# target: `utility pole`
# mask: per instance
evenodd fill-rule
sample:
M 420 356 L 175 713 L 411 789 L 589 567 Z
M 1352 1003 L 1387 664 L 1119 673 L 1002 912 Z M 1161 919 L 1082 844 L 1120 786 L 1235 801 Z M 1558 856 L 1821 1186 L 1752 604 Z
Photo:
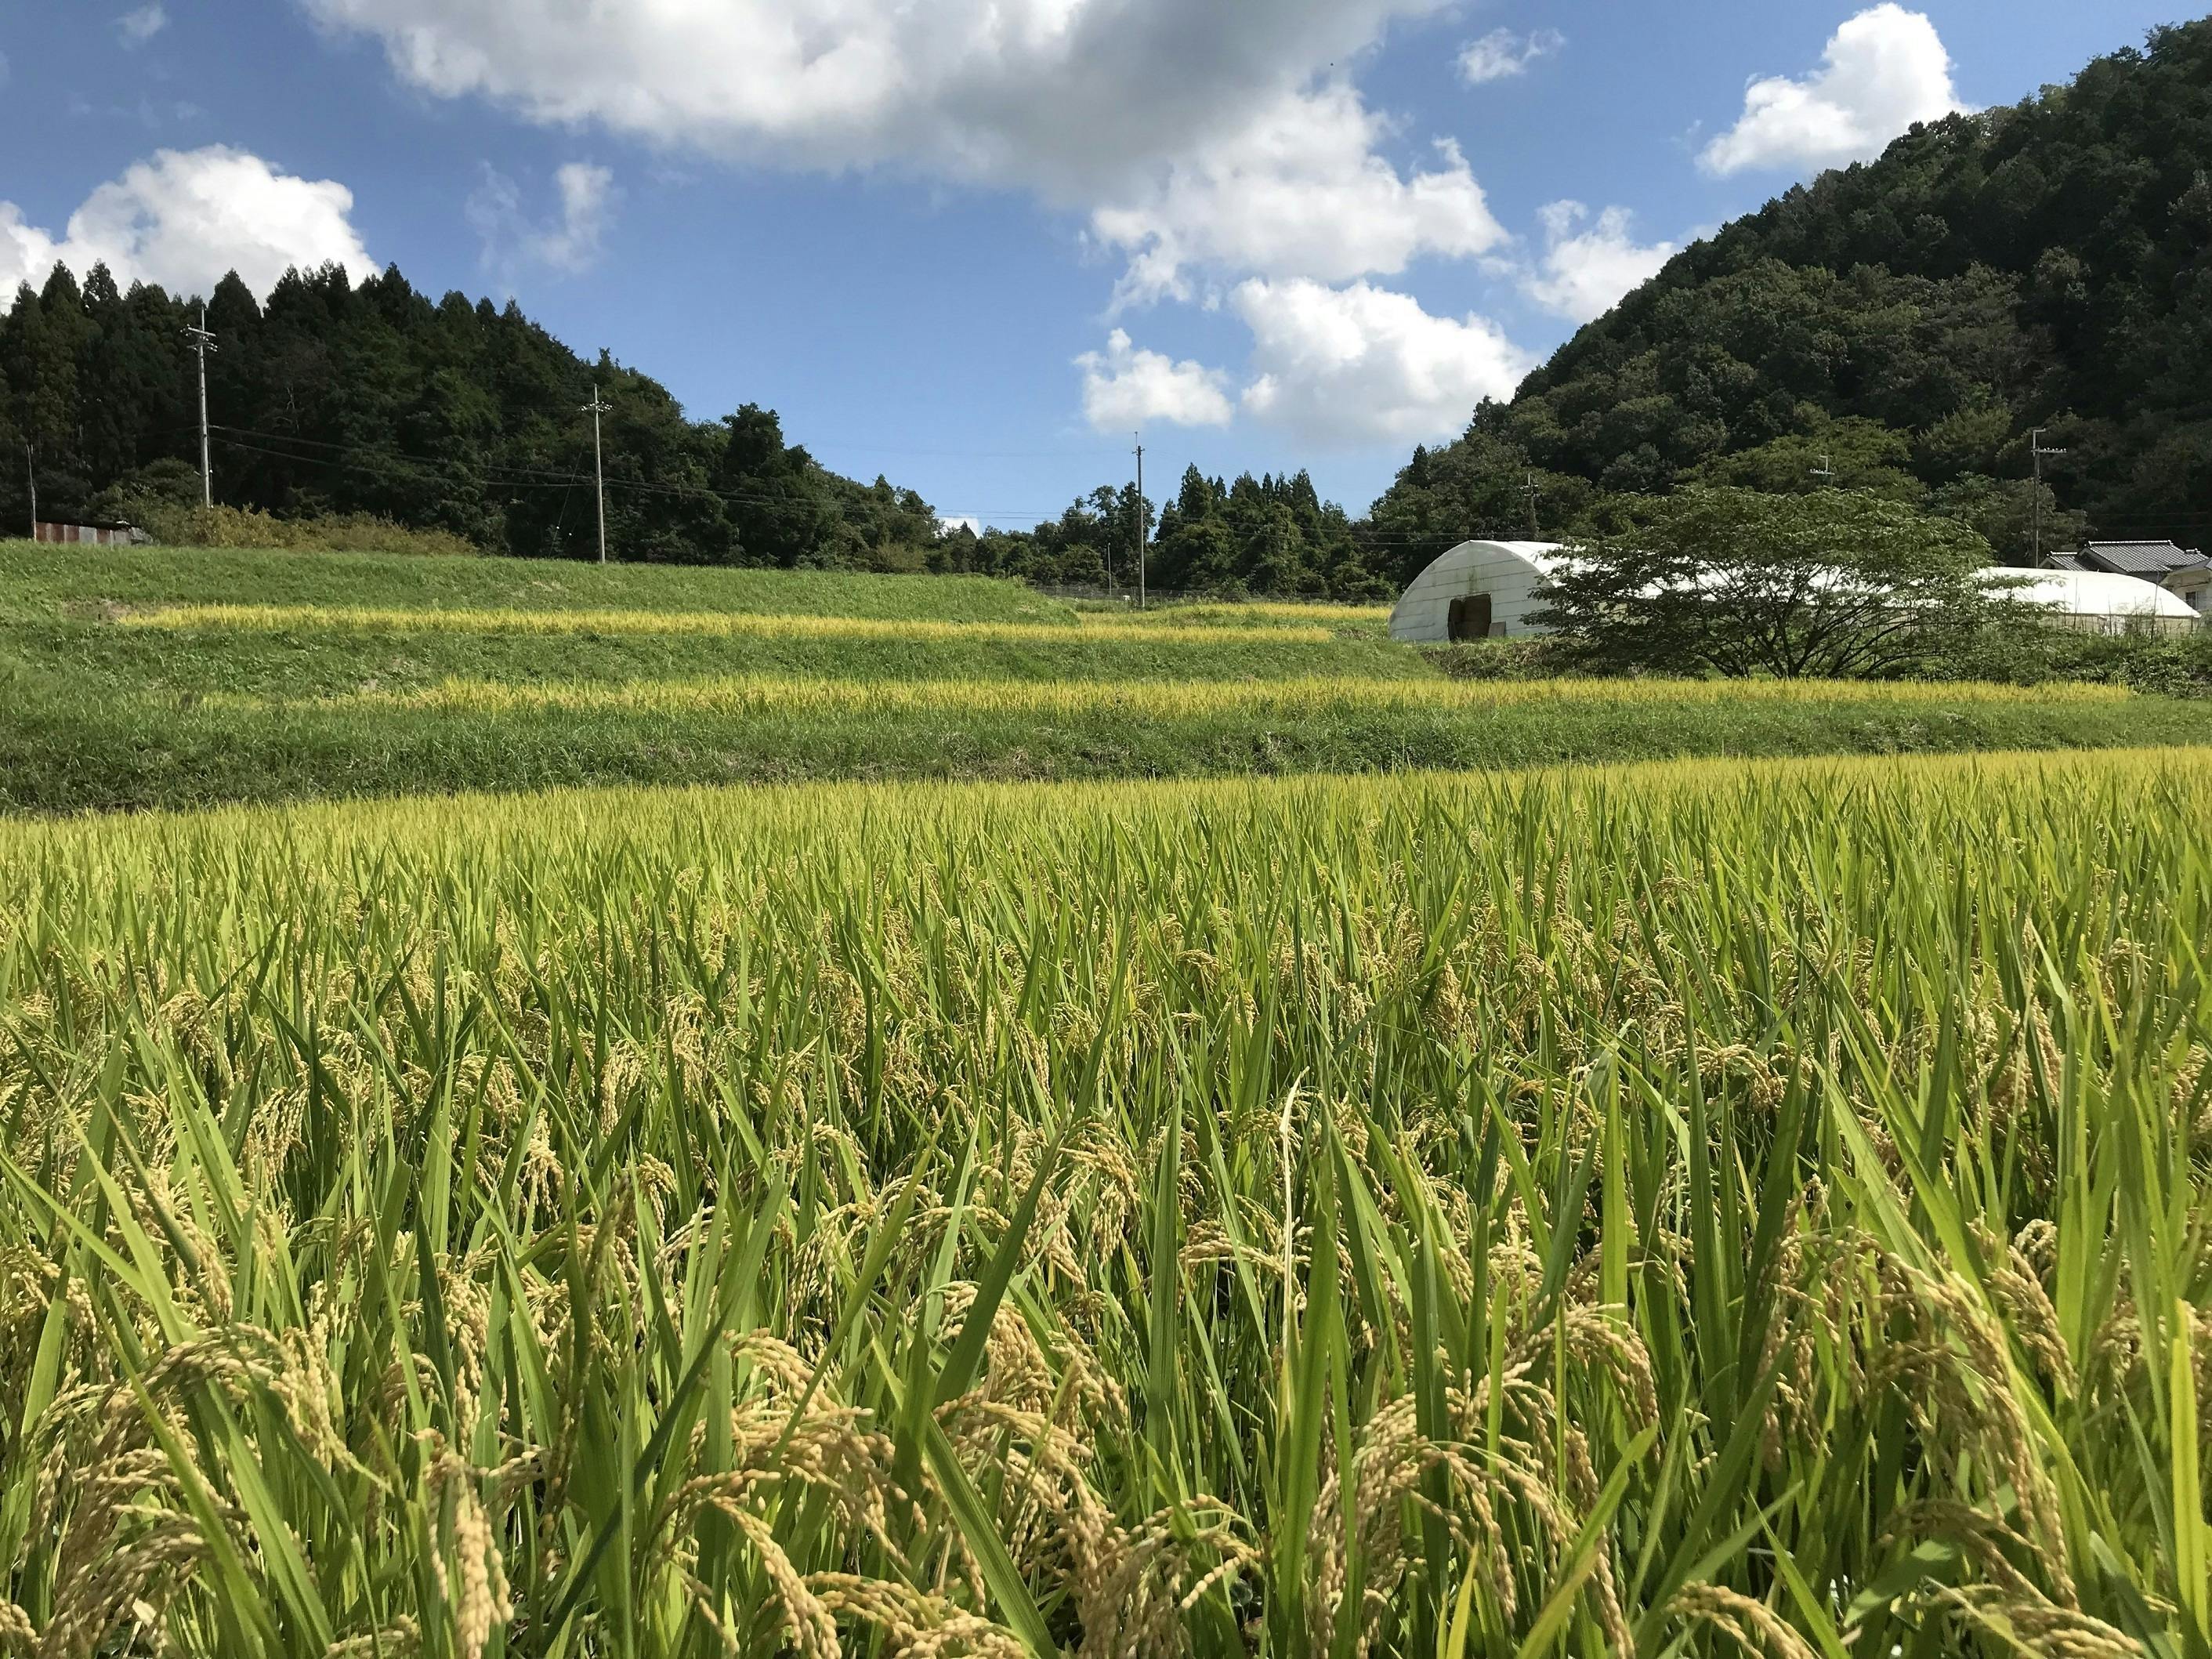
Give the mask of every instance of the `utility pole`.
M 2040 442 L 2048 428 L 2034 428 L 2031 435 L 2031 450 L 2033 470 L 2033 567 L 2039 568 L 2042 564 L 2042 463 L 2045 457 L 2063 455 L 2068 453 L 2064 447 L 2046 447 Z
M 603 567 L 608 562 L 604 488 L 603 452 L 601 439 L 601 418 L 612 408 L 601 399 L 596 380 L 592 391 L 592 401 L 582 409 L 592 416 L 594 438 L 595 483 L 598 512 L 599 546 L 598 562 Z
M 183 333 L 189 347 L 198 357 L 198 386 L 204 507 L 212 508 L 211 461 L 207 391 L 207 356 L 216 349 L 216 337 L 206 327 L 206 307 L 203 302 L 199 325 L 187 327 Z
M 26 440 L 27 471 L 30 507 L 31 538 L 35 542 L 38 538 L 38 516 L 35 474 L 35 447 L 31 441 Z
M 1139 519 L 1138 557 L 1138 602 L 1139 610 L 1146 609 L 1146 562 L 1149 526 L 1143 482 L 1144 447 L 1139 432 L 1135 449 L 1136 468 L 1136 508 Z
M 1832 465 L 1832 456 L 1824 452 L 1821 457 L 1821 465 L 1810 470 L 1812 476 L 1821 479 L 1826 485 L 1831 487 L 1834 485 L 1836 477 Z
M 1527 476 L 1527 481 L 1521 488 L 1521 493 L 1526 497 L 1528 509 L 1529 538 L 1532 543 L 1540 540 L 1538 513 L 1538 498 L 1543 493 L 1532 470 Z

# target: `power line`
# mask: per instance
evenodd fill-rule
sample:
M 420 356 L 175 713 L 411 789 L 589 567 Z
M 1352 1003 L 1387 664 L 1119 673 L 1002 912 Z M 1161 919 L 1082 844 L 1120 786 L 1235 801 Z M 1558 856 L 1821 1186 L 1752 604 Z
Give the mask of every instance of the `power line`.
M 369 457 L 392 465 L 427 472 L 438 469 L 483 483 L 516 487 L 536 485 L 569 486 L 592 483 L 592 476 L 577 471 L 503 462 L 485 462 L 473 466 L 457 461 L 407 454 L 364 445 L 336 443 L 292 434 L 276 434 L 217 424 L 212 428 L 216 434 L 347 455 Z M 708 496 L 730 503 L 781 505 L 788 497 L 760 492 L 615 477 L 605 480 L 609 491 L 666 495 L 688 497 Z M 1044 523 L 1063 519 L 1070 509 L 1065 507 L 1051 510 L 970 508 L 941 516 Z M 320 457 L 260 448 L 256 453 L 308 465 L 336 465 Z M 1431 539 L 1427 532 L 1377 532 L 1382 538 Z M 253 445 L 233 443 L 233 447 L 254 448 Z
M 367 460 L 349 460 L 338 456 L 304 456 L 248 442 L 218 428 L 215 440 L 228 448 L 293 464 L 329 467 L 387 477 L 398 473 L 437 482 L 432 464 L 366 451 L 349 452 L 368 457 Z M 484 477 L 477 481 L 505 489 L 566 489 L 585 481 L 580 474 L 572 478 L 508 479 Z

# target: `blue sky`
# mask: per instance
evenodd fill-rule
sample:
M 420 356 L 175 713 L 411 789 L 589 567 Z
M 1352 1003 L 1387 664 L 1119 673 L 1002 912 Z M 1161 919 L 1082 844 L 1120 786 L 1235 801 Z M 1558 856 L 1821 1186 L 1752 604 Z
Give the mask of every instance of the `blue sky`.
M 2186 12 L 2169 0 L 1715 1 L 1694 6 L 1527 0 L 0 0 L 0 283 L 67 259 L 194 289 L 234 264 L 260 287 L 292 259 L 398 264 L 420 289 L 508 295 L 580 351 L 601 348 L 661 379 L 702 419 L 758 400 L 830 465 L 918 487 L 945 513 L 1018 526 L 1127 469 L 1139 424 L 1156 497 L 1191 460 L 1212 472 L 1310 467 L 1324 493 L 1361 509 L 1419 441 L 1442 439 L 1683 241 L 1943 109 L 2014 100 Z

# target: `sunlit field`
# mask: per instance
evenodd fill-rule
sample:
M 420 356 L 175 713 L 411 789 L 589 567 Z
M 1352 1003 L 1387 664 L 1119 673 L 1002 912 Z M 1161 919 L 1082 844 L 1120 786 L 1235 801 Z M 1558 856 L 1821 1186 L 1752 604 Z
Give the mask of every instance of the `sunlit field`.
M 539 562 L 13 546 L 0 557 L 0 811 L 48 814 L 607 785 L 785 784 L 845 780 L 1078 781 L 1500 769 L 1689 757 L 1958 752 L 2192 744 L 2212 738 L 2212 703 L 2062 686 L 2027 690 L 1967 684 L 1453 679 L 1438 657 L 1389 641 L 1382 608 L 1285 603 L 1073 606 L 1004 581 L 748 570 L 611 569 Z
M 241 605 L 170 605 L 127 613 L 117 619 L 125 626 L 171 629 L 288 629 L 547 634 L 668 634 L 721 635 L 777 635 L 860 641 L 897 639 L 1030 644 L 1063 642 L 1085 626 L 1110 628 L 1118 640 L 1184 637 L 1184 630 L 1209 624 L 1156 620 L 1173 613 L 1104 614 L 1096 622 L 1022 623 L 757 613 L 622 611 L 295 606 Z M 1326 641 L 1332 635 L 1326 626 L 1283 618 L 1250 623 L 1296 642 Z
M 2045 758 L 1687 765 L 1506 778 L 562 793 L 0 828 L 0 1639 L 41 1654 L 2190 1654 L 2212 1632 L 2201 1473 L 2212 1273 L 2200 1203 L 2211 1106 L 2209 759 L 2175 751 Z
M 1468 682 L 1339 678 L 1192 681 L 840 680 L 761 678 L 570 685 L 449 681 L 415 692 L 362 692 L 343 701 L 347 708 L 465 712 L 613 710 L 672 714 L 711 712 L 766 714 L 830 712 L 1016 714 L 1064 719 L 1103 710 L 1122 710 L 1167 720 L 1256 710 L 1312 715 L 1348 711 L 1483 711 L 1542 705 L 1654 709 L 1722 704 L 1861 706 L 1887 710 L 1984 705 L 2017 708 L 2124 705 L 2131 696 L 2124 688 L 2064 683 L 2035 687 L 1911 682 L 1724 681 L 1562 679 Z

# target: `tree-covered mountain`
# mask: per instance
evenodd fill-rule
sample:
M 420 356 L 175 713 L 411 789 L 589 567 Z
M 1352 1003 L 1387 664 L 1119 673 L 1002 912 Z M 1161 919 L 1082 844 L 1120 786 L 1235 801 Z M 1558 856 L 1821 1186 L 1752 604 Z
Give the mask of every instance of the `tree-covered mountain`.
M 1605 493 L 1666 491 L 1687 480 L 1793 490 L 1835 483 L 1876 489 L 1969 520 L 2012 560 L 2026 562 L 2035 531 L 2030 437 L 2069 453 L 2046 462 L 2045 545 L 2090 530 L 2114 537 L 2170 537 L 2191 545 L 2212 537 L 2212 19 L 2154 31 L 2144 46 L 2095 61 L 2072 83 L 2015 105 L 1915 128 L 1875 161 L 1824 175 L 1691 247 L 1529 377 L 1509 405 L 1485 404 L 1458 443 L 1416 456 L 1371 516 L 1401 579 L 1468 532 L 1525 531 L 1530 471 L 1548 524 L 1569 522 Z
M 596 550 L 589 404 L 595 383 L 605 403 L 610 546 L 618 559 L 699 563 L 918 569 L 936 540 L 936 514 L 915 492 L 839 477 L 787 442 L 775 414 L 749 404 L 720 422 L 693 422 L 660 384 L 606 358 L 586 362 L 520 313 L 453 294 L 434 301 L 392 270 L 356 284 L 336 266 L 282 279 L 264 305 L 234 276 L 210 295 L 205 321 L 220 343 L 208 366 L 216 500 L 286 517 L 365 513 L 412 528 L 447 530 L 493 552 L 577 557 Z M 82 283 L 58 266 L 41 290 L 20 289 L 0 331 L 0 533 L 23 534 L 33 477 L 43 519 L 88 517 L 149 498 L 199 499 L 197 370 L 181 337 L 198 307 L 147 285 L 124 291 L 99 267 Z

